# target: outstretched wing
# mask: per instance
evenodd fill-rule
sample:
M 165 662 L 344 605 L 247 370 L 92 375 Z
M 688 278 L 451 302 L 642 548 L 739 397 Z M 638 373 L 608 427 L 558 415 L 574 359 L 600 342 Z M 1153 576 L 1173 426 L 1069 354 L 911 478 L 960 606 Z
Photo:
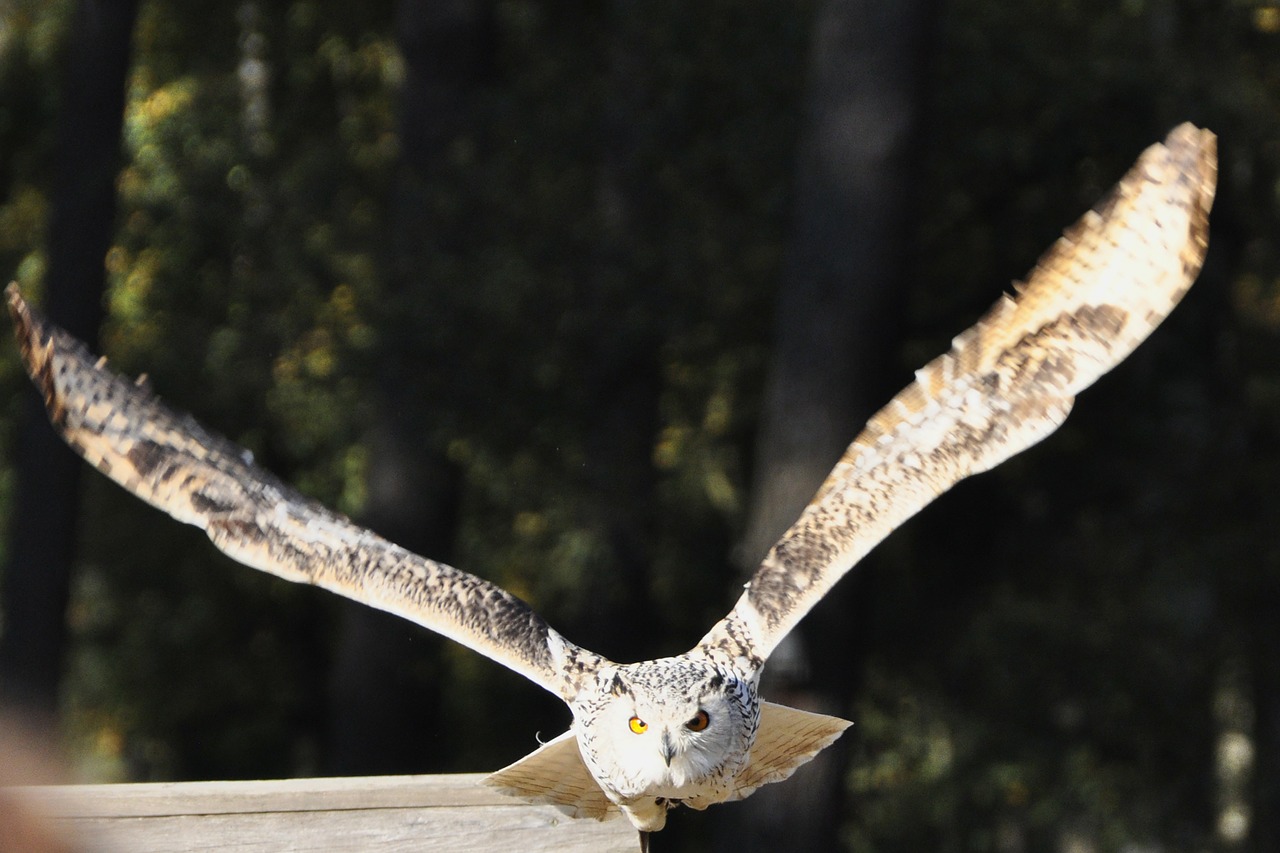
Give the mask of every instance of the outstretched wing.
M 1216 185 L 1216 140 L 1212 133 L 1184 123 L 1144 152 L 1111 193 L 1051 247 L 1013 297 L 1005 294 L 975 326 L 954 339 L 951 350 L 917 372 L 914 381 L 875 415 L 845 453 L 798 520 L 769 551 L 731 612 L 704 637 L 697 649 L 759 666 L 792 628 L 854 564 L 897 527 L 962 478 L 989 469 L 1050 435 L 1065 419 L 1077 394 L 1126 357 L 1168 314 L 1195 280 L 1207 249 L 1208 217 Z
M 25 367 L 42 392 L 53 426 L 83 458 L 129 491 L 177 519 L 204 529 L 219 549 L 244 564 L 293 581 L 310 583 L 419 623 L 505 665 L 571 702 L 583 674 L 602 660 L 561 637 L 520 599 L 469 573 L 417 556 L 310 500 L 253 464 L 250 453 L 164 406 L 149 389 L 113 373 L 72 336 L 50 324 L 26 304 L 15 284 L 6 291 Z

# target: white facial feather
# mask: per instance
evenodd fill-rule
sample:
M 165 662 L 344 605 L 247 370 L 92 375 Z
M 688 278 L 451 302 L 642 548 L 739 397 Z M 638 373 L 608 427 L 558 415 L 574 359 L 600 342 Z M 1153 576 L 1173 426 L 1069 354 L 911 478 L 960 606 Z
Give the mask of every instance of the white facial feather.
M 759 722 L 759 707 L 753 683 L 703 660 L 683 656 L 603 669 L 597 682 L 574 703 L 574 725 L 585 764 L 609 797 L 627 810 L 661 799 L 663 805 L 647 823 L 664 822 L 666 804 L 730 789 L 747 758 Z

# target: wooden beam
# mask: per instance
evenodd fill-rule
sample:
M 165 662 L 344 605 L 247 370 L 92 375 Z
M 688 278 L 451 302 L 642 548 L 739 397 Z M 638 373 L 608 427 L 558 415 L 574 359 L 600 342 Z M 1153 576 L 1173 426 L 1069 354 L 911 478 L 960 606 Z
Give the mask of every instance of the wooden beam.
M 278 853 L 285 850 L 342 853 L 376 850 L 385 853 L 431 850 L 476 853 L 516 851 L 568 853 L 632 853 L 639 849 L 638 834 L 624 818 L 602 822 L 570 819 L 549 806 L 534 806 L 500 795 L 480 785 L 481 774 L 301 779 L 272 781 L 161 783 L 27 787 L 10 790 L 19 798 L 72 834 L 84 850 L 136 853 L 233 850 L 237 853 Z

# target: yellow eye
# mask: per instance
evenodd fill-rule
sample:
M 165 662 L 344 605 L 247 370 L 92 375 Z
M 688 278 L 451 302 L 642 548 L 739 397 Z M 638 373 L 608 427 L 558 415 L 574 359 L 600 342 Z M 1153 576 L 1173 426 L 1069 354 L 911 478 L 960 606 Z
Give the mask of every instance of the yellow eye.
M 648 728 L 648 724 L 644 721 L 637 717 L 634 716 L 629 719 L 629 726 L 631 731 L 636 734 L 644 734 Z
M 709 716 L 704 710 L 699 710 L 696 715 L 685 724 L 686 728 L 695 732 L 701 732 L 709 725 Z

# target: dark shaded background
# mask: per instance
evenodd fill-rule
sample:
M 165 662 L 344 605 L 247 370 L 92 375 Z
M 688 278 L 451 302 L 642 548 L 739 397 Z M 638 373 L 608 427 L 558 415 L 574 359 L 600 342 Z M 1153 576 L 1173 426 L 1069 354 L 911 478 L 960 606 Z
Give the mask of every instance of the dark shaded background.
M 1210 256 L 1201 281 L 1150 343 L 1090 392 L 1052 440 L 950 494 L 892 537 L 815 612 L 770 672 L 769 697 L 849 716 L 857 724 L 820 763 L 741 804 L 674 816 L 660 849 L 1037 850 L 1275 850 L 1280 844 L 1280 533 L 1280 366 L 1280 7 L 1262 0 L 735 2 L 183 2 L 0 0 L 0 265 L 63 321 L 100 344 L 122 371 L 147 372 L 161 395 L 249 447 L 275 472 L 407 545 L 492 579 L 527 599 L 572 639 L 622 661 L 683 651 L 728 609 L 747 570 L 796 512 L 863 420 L 965 327 L 1151 144 L 1184 119 L 1220 134 L 1221 178 Z M 568 724 L 559 701 L 480 657 L 408 625 L 229 564 L 204 540 L 80 469 L 44 433 L 10 344 L 0 365 L 0 507 L 9 521 L 0 588 L 0 695 L 58 726 L 78 774 L 100 781 L 495 770 Z

